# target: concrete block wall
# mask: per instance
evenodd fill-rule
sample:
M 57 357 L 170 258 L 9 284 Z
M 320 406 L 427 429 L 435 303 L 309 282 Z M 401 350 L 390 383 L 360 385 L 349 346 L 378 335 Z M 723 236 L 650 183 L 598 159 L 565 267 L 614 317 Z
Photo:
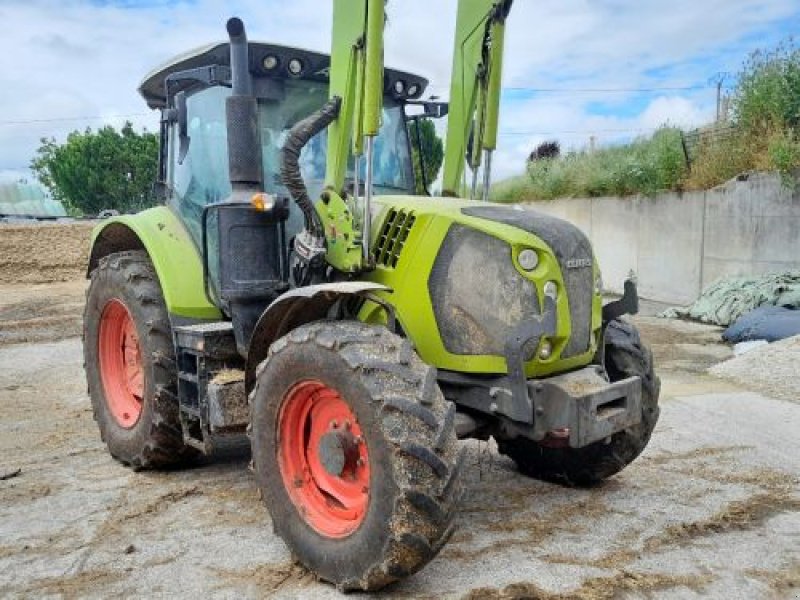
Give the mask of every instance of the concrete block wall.
M 697 298 L 703 288 L 722 277 L 732 275 L 754 275 L 800 268 L 800 193 L 784 186 L 776 174 L 752 174 L 745 180 L 734 180 L 708 191 L 660 194 L 654 197 L 611 197 L 566 199 L 529 203 L 526 207 L 568 220 L 583 230 L 592 241 L 603 275 L 604 287 L 610 291 L 621 292 L 624 279 L 632 272 L 637 276 L 640 296 L 653 300 L 678 304 L 688 304 Z

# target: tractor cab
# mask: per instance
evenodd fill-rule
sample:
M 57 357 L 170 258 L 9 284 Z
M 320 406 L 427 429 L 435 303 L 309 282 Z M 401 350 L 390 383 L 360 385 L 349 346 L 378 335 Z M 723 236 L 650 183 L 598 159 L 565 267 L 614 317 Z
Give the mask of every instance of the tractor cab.
M 168 203 L 178 211 L 197 245 L 202 245 L 202 214 L 207 206 L 223 202 L 232 192 L 229 170 L 228 127 L 226 123 L 226 99 L 231 96 L 230 44 L 226 42 L 202 47 L 177 57 L 148 74 L 138 89 L 150 108 L 162 110 L 159 182 Z M 329 94 L 330 56 L 310 51 L 250 41 L 248 54 L 253 91 L 257 104 L 257 119 L 264 192 L 277 198 L 289 198 L 289 193 L 280 176 L 281 152 L 291 128 L 326 102 Z M 376 143 L 373 163 L 374 189 L 380 195 L 413 194 L 415 187 L 410 142 L 406 124 L 406 102 L 418 100 L 427 86 L 427 80 L 409 73 L 386 69 L 384 77 L 384 97 L 381 128 Z M 326 164 L 327 130 L 322 130 L 303 148 L 299 159 L 301 172 L 311 198 L 319 198 L 324 184 Z M 290 239 L 303 228 L 303 216 L 294 203 L 289 203 L 286 233 Z M 357 178 L 354 158 L 350 155 L 345 185 L 351 193 L 356 179 L 363 181 L 366 165 L 361 161 Z

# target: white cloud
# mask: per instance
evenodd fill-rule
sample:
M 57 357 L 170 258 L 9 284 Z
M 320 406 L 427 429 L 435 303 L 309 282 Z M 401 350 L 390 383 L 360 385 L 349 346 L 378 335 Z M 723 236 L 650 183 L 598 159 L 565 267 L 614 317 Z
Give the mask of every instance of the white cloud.
M 652 101 L 642 113 L 639 120 L 643 127 L 652 129 L 664 125 L 672 125 L 686 128 L 696 126 L 708 121 L 712 115 L 687 98 L 674 96 L 661 96 Z
M 136 126 L 157 127 L 157 116 L 147 110 L 135 90 L 144 73 L 180 52 L 225 37 L 224 21 L 234 14 L 245 19 L 250 37 L 325 51 L 330 45 L 330 2 L 317 0 L 206 0 L 144 3 L 139 9 L 77 0 L 1 0 L 0 21 L 4 24 L 0 52 L 5 58 L 0 77 L 0 170 L 25 170 L 42 136 L 64 138 L 69 131 L 132 120 Z M 795 0 L 675 0 L 669 3 L 655 2 L 516 0 L 508 24 L 504 85 L 546 88 L 580 87 L 585 88 L 682 86 L 704 82 L 715 71 L 734 71 L 747 52 L 763 41 L 758 38 L 743 45 L 736 42 L 755 32 L 762 32 L 798 12 Z M 563 145 L 581 145 L 593 131 L 605 143 L 631 135 L 610 131 L 646 129 L 667 121 L 685 125 L 696 125 L 712 115 L 713 91 L 709 90 L 651 97 L 641 110 L 630 113 L 630 94 L 543 94 L 529 100 L 505 101 L 500 130 L 525 135 L 503 135 L 495 164 L 499 177 L 520 171 L 526 155 L 535 144 L 556 132 Z M 386 44 L 387 64 L 428 76 L 445 96 L 450 71 L 456 0 L 390 0 Z M 608 115 L 594 114 L 592 102 L 611 102 Z M 79 117 L 100 117 L 88 121 Z

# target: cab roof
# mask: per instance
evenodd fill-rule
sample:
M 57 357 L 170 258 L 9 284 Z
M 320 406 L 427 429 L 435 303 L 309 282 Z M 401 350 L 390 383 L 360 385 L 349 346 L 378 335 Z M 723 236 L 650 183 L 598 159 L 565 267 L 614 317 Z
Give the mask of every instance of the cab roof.
M 249 42 L 250 70 L 255 77 L 276 78 L 289 78 L 328 82 L 330 59 L 328 55 L 297 48 L 260 42 Z M 165 80 L 172 74 L 193 69 L 212 66 L 230 67 L 230 53 L 228 41 L 209 44 L 178 55 L 145 76 L 138 89 L 148 106 L 153 109 L 166 107 L 166 95 Z M 399 100 L 409 100 L 418 99 L 423 93 L 428 83 L 427 79 L 406 72 L 390 69 L 384 69 L 384 92 Z M 198 84 L 189 80 L 178 80 L 171 83 L 170 89 L 172 94 L 192 87 Z M 303 69 L 296 75 L 289 72 L 288 65 L 294 59 L 299 60 Z M 402 81 L 404 92 L 398 94 L 399 85 Z M 269 57 L 274 57 L 275 61 L 271 60 L 265 61 Z

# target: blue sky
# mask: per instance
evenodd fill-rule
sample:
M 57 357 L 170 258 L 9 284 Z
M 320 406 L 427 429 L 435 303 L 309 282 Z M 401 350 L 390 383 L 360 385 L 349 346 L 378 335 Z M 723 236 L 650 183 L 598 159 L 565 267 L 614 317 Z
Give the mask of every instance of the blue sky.
M 495 164 L 499 177 L 522 171 L 525 156 L 543 139 L 558 139 L 564 147 L 581 148 L 594 135 L 600 144 L 618 143 L 669 122 L 689 128 L 712 120 L 715 108 L 714 75 L 727 72 L 726 87 L 730 86 L 747 54 L 758 48 L 770 48 L 800 29 L 800 2 L 796 0 L 653 0 L 516 0 L 508 22 L 500 144 Z M 148 112 L 135 90 L 145 72 L 181 51 L 224 38 L 224 21 L 233 14 L 245 19 L 251 38 L 326 51 L 330 43 L 330 3 L 326 0 L 188 0 L 1 0 L 0 21 L 5 25 L 0 47 L 4 60 L 0 83 L 7 92 L 0 96 L 0 178 L 24 175 L 41 137 L 64 138 L 70 130 L 132 121 L 139 127 L 157 128 L 157 115 Z M 390 0 L 386 64 L 422 73 L 432 80 L 430 92 L 447 97 L 456 0 Z

